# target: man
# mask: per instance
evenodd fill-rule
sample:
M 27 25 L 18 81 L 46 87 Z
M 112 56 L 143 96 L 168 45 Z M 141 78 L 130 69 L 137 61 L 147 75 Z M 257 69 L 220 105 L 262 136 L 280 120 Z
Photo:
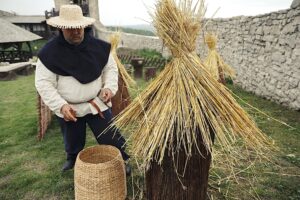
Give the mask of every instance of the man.
M 110 54 L 110 44 L 98 39 L 94 38 L 86 27 L 93 24 L 95 20 L 91 18 L 83 16 L 81 8 L 76 5 L 63 5 L 60 9 L 60 14 L 56 17 L 51 18 L 46 22 L 52 26 L 60 29 L 59 35 L 47 43 L 38 54 L 38 60 L 36 70 L 35 85 L 41 97 L 47 106 L 57 115 L 63 136 L 67 160 L 62 169 L 64 171 L 74 168 L 74 166 L 77 154 L 84 148 L 86 136 L 86 124 L 88 124 L 97 139 L 98 143 L 112 145 L 118 148 L 121 152 L 123 159 L 126 161 L 129 157 L 124 150 L 125 141 L 118 131 L 110 130 L 103 134 L 97 137 L 103 130 L 107 128 L 112 117 L 110 106 L 111 106 L 110 100 L 118 89 L 118 70 L 115 62 L 113 58 Z M 130 169 L 128 165 L 125 170 L 130 174 Z

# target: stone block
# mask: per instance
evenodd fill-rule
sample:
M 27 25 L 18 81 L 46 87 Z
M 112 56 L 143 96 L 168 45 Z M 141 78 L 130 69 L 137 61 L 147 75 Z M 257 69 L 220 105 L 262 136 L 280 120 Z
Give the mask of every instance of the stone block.
M 296 36 L 294 35 L 284 35 L 283 37 L 279 38 L 279 42 L 278 42 L 281 46 L 284 45 L 288 45 L 289 49 L 290 48 L 289 50 L 293 49 L 294 47 L 295 49 L 296 43 Z
M 292 58 L 296 58 L 296 57 L 300 56 L 300 45 L 296 45 L 295 49 L 294 49 L 292 54 L 294 55 L 294 57 L 292 56 Z
M 275 38 L 275 36 L 273 35 L 268 34 L 270 35 L 265 35 L 263 36 L 265 37 L 261 38 L 267 42 L 274 42 Z
M 274 35 L 279 35 L 281 32 L 283 26 L 279 24 L 280 25 L 274 26 L 273 25 L 270 29 L 270 33 Z
M 290 10 L 289 10 L 287 14 L 287 18 L 291 18 L 298 14 L 298 12 L 296 10 L 292 9 Z
M 287 97 L 289 97 L 289 101 L 292 102 L 296 101 L 298 95 L 300 94 L 297 89 L 290 89 L 292 90 L 288 90 L 287 93 Z
M 292 23 L 290 23 L 288 24 L 283 27 L 282 34 L 291 34 L 296 32 L 297 28 L 297 26 Z
M 273 50 L 273 46 L 271 42 L 269 41 L 268 40 L 265 44 L 265 49 L 264 49 L 266 53 L 272 52 Z
M 261 55 L 260 56 L 259 55 L 257 59 L 259 60 L 257 61 L 264 61 L 265 59 L 265 55 Z
M 256 34 L 259 35 L 263 35 L 264 31 L 263 33 L 263 29 L 262 26 L 259 26 L 256 31 Z
M 300 0 L 293 0 L 292 5 L 291 3 L 291 8 L 296 9 L 294 8 L 300 7 Z
M 291 77 L 288 79 L 289 85 L 289 89 L 293 89 L 298 87 L 299 83 L 300 80 L 293 77 Z
M 260 18 L 255 18 L 251 21 L 255 23 L 256 23 L 260 21 Z
M 273 25 L 280 25 L 281 24 L 281 20 L 273 20 Z
M 299 12 L 299 16 L 294 17 L 292 23 L 295 25 L 299 25 L 300 23 L 300 14 Z
M 276 17 L 279 19 L 285 19 L 286 18 L 286 14 L 280 14 Z
M 285 55 L 282 55 L 280 52 L 276 52 L 272 54 L 272 61 L 279 63 L 283 63 L 287 60 L 286 59 Z
M 270 14 L 270 19 L 275 20 L 276 20 L 278 15 L 276 14 L 278 13 L 274 12 Z

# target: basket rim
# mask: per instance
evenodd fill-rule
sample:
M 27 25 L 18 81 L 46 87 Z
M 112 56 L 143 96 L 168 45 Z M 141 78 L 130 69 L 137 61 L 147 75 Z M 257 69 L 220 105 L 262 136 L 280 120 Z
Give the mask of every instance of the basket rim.
M 92 166 L 99 165 L 107 165 L 107 164 L 115 162 L 116 160 L 121 161 L 123 161 L 121 153 L 118 148 L 115 147 L 111 145 L 93 145 L 95 146 L 91 146 L 84 149 L 79 152 L 77 157 L 76 162 L 81 162 L 85 164 L 86 165 L 94 165 Z M 112 159 L 108 161 L 104 162 L 96 163 L 84 162 L 84 161 L 80 159 L 81 154 L 84 153 L 84 152 L 94 148 L 107 148 L 107 147 L 117 151 L 118 152 L 116 156 Z M 122 159 L 119 159 L 120 158 Z

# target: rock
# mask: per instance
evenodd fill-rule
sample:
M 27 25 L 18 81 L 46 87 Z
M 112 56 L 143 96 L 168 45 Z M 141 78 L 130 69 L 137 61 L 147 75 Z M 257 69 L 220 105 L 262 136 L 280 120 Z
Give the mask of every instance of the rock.
M 294 35 L 286 35 L 280 38 L 279 39 L 279 44 L 283 45 L 287 45 L 292 49 L 294 49 L 296 45 L 296 36 Z
M 286 60 L 285 56 L 283 55 L 279 52 L 275 52 L 272 56 L 272 60 L 279 63 L 284 63 Z
M 263 30 L 262 26 L 259 26 L 256 31 L 256 34 L 259 35 L 263 35 Z
M 265 60 L 265 56 L 264 55 L 260 55 L 259 57 L 258 55 L 258 61 L 264 61 Z
M 297 99 L 297 89 L 290 89 L 292 90 L 288 90 L 287 95 L 288 93 L 287 97 L 288 96 L 290 101 L 293 102 Z M 299 96 L 299 91 L 298 94 Z
M 282 31 L 282 34 L 291 34 L 296 32 L 297 28 L 297 26 L 292 23 L 288 23 L 290 24 L 285 25 Z
M 255 23 L 259 22 L 260 20 L 260 18 L 254 18 L 253 21 Z
M 273 44 L 272 46 L 271 42 L 266 42 L 265 51 L 267 53 L 274 51 L 273 50 Z
M 300 6 L 300 0 L 293 0 L 293 1 L 290 7 L 294 9 Z
M 246 18 L 248 17 L 242 16 L 241 15 L 240 22 L 243 23 L 247 22 L 248 19 Z
M 293 52 L 293 54 L 295 57 L 300 56 L 300 44 L 299 46 L 297 45 Z
M 269 35 L 271 32 L 272 27 L 270 26 L 264 26 L 263 29 L 264 35 Z
M 281 20 L 273 20 L 273 25 L 277 25 L 281 24 Z
M 275 39 L 274 35 L 265 35 L 263 39 L 267 42 L 274 42 L 274 38 Z
M 297 88 L 299 84 L 299 79 L 298 79 L 291 77 L 290 77 L 288 81 L 289 81 L 290 85 L 290 87 L 288 88 L 292 89 Z
M 287 18 L 291 18 L 298 14 L 298 12 L 296 10 L 290 9 L 287 14 Z

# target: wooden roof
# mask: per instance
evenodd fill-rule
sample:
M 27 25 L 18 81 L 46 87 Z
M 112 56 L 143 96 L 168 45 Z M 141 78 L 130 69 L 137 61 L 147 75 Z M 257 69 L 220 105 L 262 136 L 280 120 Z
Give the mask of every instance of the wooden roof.
M 26 30 L 15 25 L 1 18 L 0 19 L 0 43 L 4 43 L 21 42 L 33 41 L 36 40 L 41 39 L 43 38 L 39 36 Z
M 3 16 L 2 18 L 12 23 L 16 24 L 33 23 L 39 24 L 46 21 L 46 20 L 45 16 L 39 15 L 31 15 L 33 16 L 27 15 L 17 15 L 13 16 Z

